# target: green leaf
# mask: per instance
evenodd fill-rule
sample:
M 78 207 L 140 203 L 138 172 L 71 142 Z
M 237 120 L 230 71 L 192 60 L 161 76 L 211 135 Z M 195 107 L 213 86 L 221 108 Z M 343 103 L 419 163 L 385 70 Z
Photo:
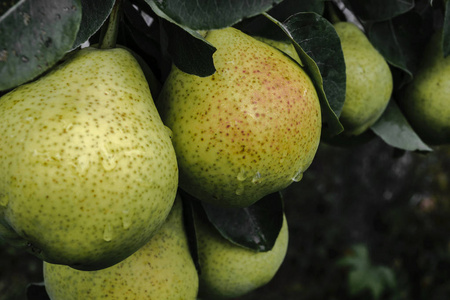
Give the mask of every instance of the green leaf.
M 365 1 L 357 0 L 348 0 L 354 13 L 360 18 L 365 21 L 385 21 L 395 17 L 404 13 L 410 10 L 414 7 L 414 0 L 363 0 Z
M 262 252 L 270 251 L 273 247 L 281 229 L 283 221 L 283 200 L 280 193 L 273 193 L 263 198 L 251 206 L 244 208 L 225 208 L 202 202 L 203 207 L 209 220 L 222 235 L 222 236 L 234 243 L 243 247 Z
M 445 6 L 445 12 L 443 28 L 443 49 L 444 57 L 447 57 L 450 53 L 450 1 L 446 1 Z
M 114 4 L 115 0 L 92 1 L 90 0 L 80 0 L 82 7 L 82 17 L 80 27 L 75 41 L 72 47 L 73 49 L 77 47 L 88 40 L 93 34 L 97 32 L 108 17 L 111 11 Z
M 186 73 L 193 74 L 204 77 L 214 74 L 215 68 L 212 55 L 217 49 L 196 32 L 190 32 L 170 22 L 162 21 L 165 34 L 166 32 L 167 51 L 170 55 L 173 62 L 179 69 Z
M 395 101 L 391 100 L 383 114 L 373 126 L 372 124 L 371 130 L 390 146 L 409 151 L 433 151 L 430 147 L 426 145 L 414 131 L 401 111 Z
M 371 293 L 374 299 L 379 299 L 387 289 L 393 289 L 396 285 L 395 276 L 391 269 L 384 266 L 375 266 L 371 263 L 367 247 L 359 244 L 352 246 L 352 254 L 338 260 L 338 265 L 351 268 L 348 275 L 348 286 L 350 295 L 355 296 L 367 290 Z
M 146 0 L 149 4 L 154 12 L 161 18 L 162 27 L 165 34 L 161 37 L 163 48 L 164 46 L 172 59 L 174 64 L 181 70 L 186 73 L 204 77 L 212 75 L 215 71 L 215 69 L 212 54 L 217 50 L 196 31 L 188 27 L 181 25 L 175 21 L 163 11 L 159 7 L 154 1 Z
M 373 45 L 383 56 L 389 63 L 405 72 L 408 76 L 405 82 L 398 83 L 398 87 L 402 86 L 403 84 L 412 80 L 414 74 L 418 67 L 419 61 L 425 42 L 429 37 L 432 31 L 431 24 L 428 14 L 422 15 L 414 11 L 412 11 L 387 21 L 374 23 L 370 24 L 367 29 L 367 36 Z
M 284 0 L 268 11 L 269 15 L 278 20 L 285 20 L 295 13 L 302 12 L 314 12 L 322 16 L 324 9 L 324 4 L 323 0 L 306 0 L 302 1 L 294 0 Z M 250 35 L 263 37 L 276 40 L 289 40 L 280 28 L 274 25 L 272 21 L 268 20 L 264 15 L 259 15 L 252 18 L 243 20 L 244 21 L 234 26 Z
M 282 23 L 270 16 L 265 15 L 282 29 L 286 35 L 290 37 L 295 46 L 300 58 L 304 64 L 305 69 L 311 78 L 316 88 L 321 104 L 323 128 L 323 134 L 326 136 L 333 136 L 343 131 L 343 128 L 338 119 L 345 99 L 345 86 L 346 82 L 345 65 L 343 54 L 339 38 L 332 24 L 316 13 L 297 13 Z
M 253 1 L 231 0 L 214 1 L 206 0 L 145 0 L 153 9 L 157 8 L 177 24 L 196 30 L 202 30 L 217 29 L 231 26 L 246 18 L 258 15 L 272 8 L 274 4 L 280 3 L 283 0 L 267 0 Z
M 33 79 L 44 72 L 58 61 L 71 49 L 78 31 L 81 19 L 81 6 L 79 0 L 48 1 L 44 0 L 26 0 L 18 2 L 0 17 L 0 71 L 0 90 L 7 90 Z

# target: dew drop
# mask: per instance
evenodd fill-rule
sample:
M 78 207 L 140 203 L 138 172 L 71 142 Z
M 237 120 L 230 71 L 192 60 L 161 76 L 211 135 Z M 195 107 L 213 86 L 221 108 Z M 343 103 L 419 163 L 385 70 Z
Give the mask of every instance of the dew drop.
M 131 225 L 131 218 L 129 214 L 129 210 L 123 210 L 122 213 L 122 221 L 123 227 L 124 229 L 128 229 Z
M 303 177 L 303 170 L 299 169 L 301 170 L 297 171 L 297 173 L 293 176 L 292 181 L 297 182 L 299 182 Z
M 0 194 L 0 206 L 6 207 L 7 206 L 9 202 L 9 198 L 8 195 L 4 194 Z
M 246 173 L 244 168 L 241 168 L 239 173 L 238 173 L 237 177 L 236 177 L 238 181 L 243 181 L 247 178 Z
M 100 149 L 101 151 L 101 163 L 103 167 L 106 171 L 110 171 L 114 169 L 116 167 L 116 163 L 114 155 L 111 153 L 105 144 L 102 144 Z
M 88 155 L 80 155 L 82 156 L 78 156 L 73 164 L 77 173 L 80 176 L 85 176 L 90 166 L 90 160 Z
M 107 224 L 105 227 L 103 234 L 103 239 L 108 242 L 112 240 L 113 236 L 113 230 L 111 224 Z
M 236 190 L 235 192 L 236 196 L 237 194 L 238 196 L 243 194 L 244 192 L 244 188 L 243 186 L 239 186 Z
M 252 179 L 252 183 L 257 184 L 261 181 L 261 175 L 259 171 L 258 171 Z

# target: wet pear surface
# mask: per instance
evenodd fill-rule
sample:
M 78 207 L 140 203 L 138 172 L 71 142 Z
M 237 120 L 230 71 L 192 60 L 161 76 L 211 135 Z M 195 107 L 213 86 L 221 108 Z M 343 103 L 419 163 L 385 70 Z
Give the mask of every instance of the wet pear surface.
M 233 28 L 229 28 L 209 32 L 205 38 L 218 49 L 213 56 L 216 69 L 216 73 L 211 76 L 203 78 L 185 73 L 174 67 L 164 85 L 158 103 L 164 123 L 173 130 L 173 142 L 177 155 L 180 171 L 180 186 L 194 196 L 202 200 L 226 206 L 248 206 L 268 194 L 284 188 L 294 181 L 298 181 L 313 159 L 319 143 L 321 128 L 321 117 L 319 101 L 311 80 L 297 64 L 279 51 L 268 45 L 248 36 Z
M 125 258 L 147 242 L 154 232 L 164 221 L 175 198 L 178 177 L 175 153 L 168 133 L 157 112 L 141 69 L 130 53 L 122 49 L 100 50 L 89 48 L 80 51 L 51 73 L 35 82 L 18 88 L 0 99 L 0 208 L 1 222 L 13 233 L 27 242 L 31 250 L 42 259 L 55 263 L 68 264 L 81 269 L 93 269 L 108 266 Z
M 450 57 L 444 57 L 442 49 L 441 38 L 442 31 L 439 31 L 432 36 L 423 54 L 421 65 L 414 79 L 407 88 L 405 94 L 401 97 L 400 104 L 408 119 L 414 129 L 424 141 L 432 145 L 450 145 Z
M 287 251 L 289 237 L 287 220 L 284 216 L 282 229 L 271 251 L 265 252 L 255 252 L 236 245 L 223 238 L 220 234 L 211 224 L 207 223 L 202 220 L 196 219 L 196 227 L 198 231 L 198 245 L 199 261 L 201 269 L 199 291 L 199 296 L 208 299 L 228 299 L 235 298 L 248 293 L 264 285 L 270 281 L 277 272 L 283 261 Z
M 92 300 L 102 299 L 119 300 L 127 299 L 152 300 L 170 300 L 175 299 L 196 300 L 198 288 L 198 275 L 189 251 L 188 243 L 183 226 L 181 201 L 177 200 L 171 213 L 161 228 L 149 242 L 132 255 L 123 261 L 109 268 L 89 272 L 76 270 L 67 266 L 44 263 L 44 278 L 47 291 L 52 300 L 77 300 L 81 299 Z
M 379 52 L 375 49 L 362 31 L 352 23 L 346 22 L 341 22 L 334 25 L 336 31 L 340 38 L 346 66 L 346 77 L 347 75 L 345 101 L 341 115 L 340 120 L 344 128 L 344 135 L 358 135 L 366 130 L 377 121 L 385 109 L 390 99 L 393 88 L 393 81 L 391 72 L 388 65 Z

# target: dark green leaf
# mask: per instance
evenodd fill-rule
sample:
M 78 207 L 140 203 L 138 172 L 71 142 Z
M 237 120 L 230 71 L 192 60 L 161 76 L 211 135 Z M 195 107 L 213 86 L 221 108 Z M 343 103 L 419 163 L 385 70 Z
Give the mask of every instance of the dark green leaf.
M 420 15 L 416 12 L 412 11 L 408 13 L 387 21 L 383 22 L 374 23 L 367 28 L 367 34 L 369 39 L 373 45 L 383 56 L 389 63 L 405 72 L 408 76 L 406 80 L 410 81 L 418 67 L 420 55 L 423 51 L 424 43 L 429 37 L 431 32 L 431 22 L 428 21 L 425 16 Z M 398 83 L 399 88 L 404 83 Z
M 343 128 L 338 119 L 345 99 L 345 83 L 346 85 L 345 64 L 343 54 L 339 38 L 332 24 L 316 13 L 297 13 L 282 23 L 268 16 L 274 22 L 291 38 L 304 65 L 307 72 L 313 81 L 321 103 L 323 127 L 323 133 L 327 136 L 332 136 L 341 132 Z
M 43 282 L 41 283 L 32 283 L 27 286 L 26 294 L 27 298 L 27 300 L 50 300 L 50 299 L 45 289 L 45 286 Z
M 156 7 L 175 22 L 180 25 L 185 26 L 192 29 L 199 30 L 217 29 L 227 27 L 235 24 L 245 18 L 255 16 L 270 9 L 276 4 L 283 0 L 267 0 L 253 1 L 231 0 L 214 1 L 206 0 L 144 0 L 151 5 L 153 10 Z
M 283 201 L 281 193 L 273 193 L 263 198 L 251 206 L 244 208 L 224 208 L 202 202 L 203 207 L 209 220 L 225 238 L 238 245 L 261 252 L 270 251 L 274 245 L 283 224 Z
M 268 11 L 269 15 L 278 20 L 285 20 L 295 13 L 302 12 L 314 12 L 322 16 L 324 9 L 324 4 L 323 0 L 308 0 L 304 1 L 292 0 L 285 0 Z M 234 26 L 250 35 L 260 36 L 276 40 L 289 40 L 280 28 L 274 25 L 272 21 L 268 20 L 263 14 L 246 20 Z
M 48 1 L 44 0 L 26 0 L 18 3 L 0 17 L 0 90 L 6 90 L 27 82 L 41 74 L 63 57 L 65 53 L 71 49 L 78 31 L 81 19 L 81 6 L 79 0 Z
M 443 49 L 444 57 L 447 57 L 450 53 L 450 1 L 446 1 L 445 8 L 445 14 L 443 28 Z
M 193 32 L 189 32 L 180 27 L 179 26 L 167 21 L 162 21 L 163 27 L 166 34 L 167 50 L 171 57 L 174 64 L 185 73 L 194 74 L 198 76 L 204 77 L 212 75 L 215 71 L 215 69 L 212 55 L 217 50 L 201 36 L 197 33 Z
M 392 18 L 402 14 L 410 10 L 414 7 L 414 0 L 363 0 L 365 1 L 357 0 L 348 0 L 354 13 L 363 20 L 368 21 L 384 21 Z
M 72 48 L 76 48 L 77 47 L 86 41 L 95 33 L 99 30 L 101 26 L 108 17 L 111 11 L 114 4 L 115 0 L 92 1 L 93 0 L 81 0 L 82 10 L 82 16 L 80 28 L 78 32 L 77 36 Z
M 432 151 L 432 149 L 424 143 L 411 127 L 398 106 L 395 101 L 390 101 L 390 102 L 385 111 L 376 123 L 371 127 L 372 131 L 376 134 L 388 144 L 394 147 L 410 151 Z

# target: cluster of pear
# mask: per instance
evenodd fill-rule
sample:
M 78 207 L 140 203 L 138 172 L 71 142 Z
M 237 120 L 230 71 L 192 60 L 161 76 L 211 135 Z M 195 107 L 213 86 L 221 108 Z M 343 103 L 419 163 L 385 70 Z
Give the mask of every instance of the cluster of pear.
M 389 66 L 382 55 L 375 48 L 365 34 L 355 24 L 348 22 L 338 22 L 333 25 L 340 39 L 346 67 L 346 89 L 344 105 L 339 119 L 344 128 L 343 134 L 326 141 L 337 144 L 350 144 L 351 139 L 360 136 L 380 118 L 392 97 L 393 91 L 393 77 Z M 421 57 L 421 64 L 412 81 L 396 94 L 398 103 L 408 121 L 420 138 L 430 145 L 445 145 L 450 144 L 450 87 L 450 57 L 444 57 L 442 46 L 442 31 L 436 31 L 430 39 Z
M 287 250 L 288 234 L 286 218 L 272 251 L 258 253 L 233 244 L 224 238 L 207 222 L 195 217 L 200 273 L 196 269 L 189 247 L 183 219 L 183 206 L 177 192 L 179 187 L 201 200 L 225 207 L 247 207 L 268 194 L 279 191 L 300 178 L 311 163 L 319 144 L 321 129 L 321 114 L 319 101 L 313 83 L 299 65 L 284 53 L 233 28 L 209 31 L 204 38 L 217 48 L 213 57 L 217 72 L 205 78 L 187 74 L 174 67 L 164 85 L 155 105 L 146 79 L 137 61 L 129 51 L 122 48 L 106 49 L 86 48 L 75 52 L 53 70 L 34 82 L 19 87 L 0 98 L 0 237 L 16 245 L 24 247 L 44 261 L 44 278 L 47 291 L 51 299 L 196 299 L 197 295 L 209 299 L 235 297 L 248 292 L 268 282 L 279 268 Z

